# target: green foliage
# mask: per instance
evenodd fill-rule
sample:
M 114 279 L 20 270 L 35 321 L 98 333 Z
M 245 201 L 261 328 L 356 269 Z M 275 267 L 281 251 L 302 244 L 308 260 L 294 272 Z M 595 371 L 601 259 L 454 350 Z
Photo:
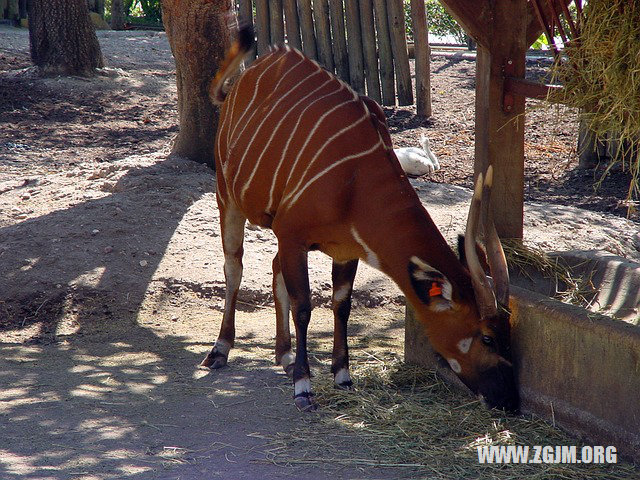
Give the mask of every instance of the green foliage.
M 444 8 L 438 0 L 425 0 L 427 19 L 429 26 L 429 32 L 435 35 L 441 36 L 452 35 L 459 43 L 466 43 L 466 34 L 462 28 Z M 413 28 L 412 24 L 410 2 L 405 0 L 404 4 L 406 31 L 408 37 L 413 38 Z
M 546 34 L 542 33 L 538 38 L 532 45 L 531 48 L 537 50 L 542 50 L 544 46 L 546 50 L 549 46 L 548 38 L 547 40 Z
M 124 11 L 127 22 L 134 23 L 162 23 L 162 17 L 161 0 L 124 0 Z M 111 11 L 111 0 L 105 0 L 105 20 L 110 21 Z

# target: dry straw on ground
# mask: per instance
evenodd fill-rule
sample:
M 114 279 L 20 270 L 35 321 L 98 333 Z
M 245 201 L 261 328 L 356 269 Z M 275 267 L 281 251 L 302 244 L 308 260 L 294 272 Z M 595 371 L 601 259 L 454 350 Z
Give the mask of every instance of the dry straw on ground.
M 318 376 L 315 383 L 321 408 L 318 416 L 305 416 L 295 434 L 279 435 L 273 438 L 271 460 L 280 464 L 322 464 L 326 462 L 352 467 L 377 466 L 397 469 L 400 476 L 410 473 L 413 479 L 504 479 L 627 480 L 639 476 L 633 465 L 621 461 L 616 465 L 543 464 L 479 464 L 476 447 L 484 445 L 576 445 L 579 456 L 581 442 L 565 434 L 557 428 L 531 416 L 507 417 L 498 412 L 487 410 L 481 403 L 466 395 L 452 391 L 431 371 L 407 365 L 388 354 L 358 351 L 352 366 L 357 392 L 347 392 L 334 389 L 330 375 Z M 363 454 L 354 459 L 335 447 L 337 438 L 349 440 L 362 447 Z M 290 452 L 305 452 L 302 457 Z

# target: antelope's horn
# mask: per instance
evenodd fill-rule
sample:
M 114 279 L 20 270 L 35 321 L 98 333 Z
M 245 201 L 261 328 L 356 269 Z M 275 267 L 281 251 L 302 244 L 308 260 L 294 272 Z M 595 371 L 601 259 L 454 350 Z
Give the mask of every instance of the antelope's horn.
M 495 315 L 497 311 L 496 298 L 489 281 L 484 271 L 477 255 L 476 246 L 478 234 L 478 225 L 481 212 L 482 195 L 483 187 L 483 175 L 480 173 L 476 182 L 467 221 L 464 244 L 467 263 L 470 272 L 473 287 L 479 312 L 482 318 Z
M 509 297 L 509 274 L 505 255 L 499 238 L 496 230 L 490 205 L 491 191 L 493 179 L 493 167 L 489 165 L 484 182 L 482 207 L 484 212 L 483 218 L 484 222 L 485 244 L 487 253 L 487 257 L 495 289 L 495 293 L 498 303 L 504 305 L 508 305 Z

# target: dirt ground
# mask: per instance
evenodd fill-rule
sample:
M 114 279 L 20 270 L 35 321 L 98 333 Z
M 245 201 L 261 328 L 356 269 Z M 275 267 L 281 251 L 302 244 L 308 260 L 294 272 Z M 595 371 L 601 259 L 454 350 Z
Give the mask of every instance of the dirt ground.
M 0 381 L 0 479 L 66 479 L 329 478 L 401 478 L 413 476 L 411 468 L 299 463 L 280 464 L 274 434 L 293 434 L 299 422 L 316 422 L 322 430 L 322 414 L 303 415 L 294 410 L 288 378 L 272 365 L 274 328 L 270 272 L 276 243 L 271 232 L 250 227 L 245 238 L 245 279 L 241 290 L 237 345 L 226 369 L 212 373 L 195 368 L 216 337 L 221 313 L 224 287 L 214 178 L 210 169 L 179 159 L 167 159 L 170 143 L 177 130 L 174 66 L 165 35 L 157 32 L 100 32 L 98 36 L 109 68 L 96 78 L 38 78 L 30 67 L 27 31 L 0 26 Z M 537 108 L 527 117 L 526 240 L 547 250 L 600 249 L 640 261 L 633 239 L 638 229 L 637 218 L 626 219 L 624 174 L 617 171 L 598 193 L 593 191 L 593 172 L 575 171 L 575 113 Z M 431 178 L 412 181 L 434 219 L 451 242 L 464 227 L 473 159 L 474 62 L 465 58 L 433 56 L 434 118 L 422 122 L 408 108 L 386 109 L 396 146 L 416 146 L 421 133 L 426 131 L 443 168 Z M 400 292 L 377 272 L 362 265 L 357 279 L 353 317 L 354 353 L 394 350 L 401 355 L 403 310 Z M 315 373 L 328 371 L 332 322 L 327 305 L 330 297 L 330 261 L 314 253 L 309 264 L 315 303 L 311 351 Z M 335 448 L 359 458 L 367 453 L 356 431 L 350 437 L 336 440 Z M 304 460 L 308 452 L 287 452 Z

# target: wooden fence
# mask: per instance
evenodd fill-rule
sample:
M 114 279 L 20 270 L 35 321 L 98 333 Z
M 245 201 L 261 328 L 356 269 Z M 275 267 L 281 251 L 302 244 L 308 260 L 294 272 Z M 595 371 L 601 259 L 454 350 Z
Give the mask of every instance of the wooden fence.
M 366 94 L 377 102 L 387 106 L 400 105 L 412 105 L 414 101 L 405 28 L 403 0 L 237 0 L 239 17 L 244 21 L 253 24 L 257 34 L 257 56 L 267 53 L 269 45 L 285 42 L 300 50 L 348 83 L 359 93 Z M 415 51 L 416 60 L 415 83 L 418 115 L 430 116 L 431 112 L 429 70 L 429 53 L 426 14 L 423 0 L 411 0 L 411 10 L 414 34 L 416 40 Z

